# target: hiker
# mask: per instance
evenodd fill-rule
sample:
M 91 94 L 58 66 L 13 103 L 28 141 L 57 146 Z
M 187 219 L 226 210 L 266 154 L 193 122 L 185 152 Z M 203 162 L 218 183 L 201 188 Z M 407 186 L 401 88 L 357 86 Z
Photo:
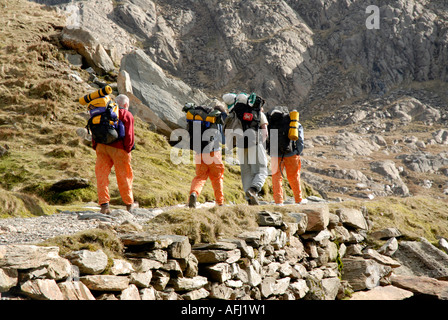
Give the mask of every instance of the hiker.
M 268 122 L 263 110 L 264 100 L 253 93 L 250 95 L 243 93 L 237 94 L 224 94 L 223 98 L 234 118 L 239 120 L 244 135 L 237 144 L 238 149 L 238 157 L 241 173 L 242 184 L 246 199 L 250 205 L 259 205 L 258 194 L 262 188 L 268 175 L 266 151 L 263 144 L 266 140 L 268 136 L 268 132 L 267 128 Z M 229 117 L 227 124 L 231 123 L 231 117 Z M 225 128 L 234 129 L 230 125 Z M 261 130 L 261 141 L 260 138 L 260 128 Z
M 304 147 L 304 134 L 302 125 L 299 122 L 299 113 L 294 110 L 290 112 L 285 108 L 275 108 L 268 112 L 270 137 L 268 143 L 268 152 L 271 157 L 271 166 L 273 190 L 273 196 L 276 205 L 283 206 L 283 189 L 282 185 L 283 179 L 283 172 L 285 168 L 287 178 L 294 195 L 295 204 L 302 204 L 308 201 L 302 198 L 302 194 L 300 181 L 301 161 L 300 156 Z M 278 130 L 275 132 L 272 130 Z
M 110 199 L 109 190 L 109 175 L 114 165 L 117 180 L 118 188 L 122 199 L 125 204 L 128 211 L 130 211 L 138 205 L 134 201 L 132 188 L 133 178 L 133 171 L 131 165 L 131 151 L 135 148 L 134 143 L 134 116 L 128 111 L 129 105 L 129 99 L 126 95 L 120 94 L 115 100 L 119 107 L 119 118 L 123 123 L 125 130 L 124 138 L 108 144 L 98 143 L 92 139 L 93 147 L 96 151 L 97 158 L 96 160 L 95 171 L 97 182 L 97 190 L 99 203 L 101 207 L 100 213 L 106 214 L 110 213 L 109 203 Z
M 188 128 L 190 136 L 191 148 L 195 153 L 195 166 L 196 174 L 191 183 L 188 206 L 195 209 L 197 205 L 197 200 L 208 178 L 210 179 L 214 192 L 216 205 L 220 206 L 224 205 L 223 180 L 225 168 L 222 159 L 221 145 L 222 141 L 222 120 L 226 115 L 226 111 L 224 107 L 218 104 L 211 108 L 197 107 L 192 104 L 187 104 L 184 109 L 187 113 Z M 196 124 L 200 135 L 195 135 L 194 128 Z

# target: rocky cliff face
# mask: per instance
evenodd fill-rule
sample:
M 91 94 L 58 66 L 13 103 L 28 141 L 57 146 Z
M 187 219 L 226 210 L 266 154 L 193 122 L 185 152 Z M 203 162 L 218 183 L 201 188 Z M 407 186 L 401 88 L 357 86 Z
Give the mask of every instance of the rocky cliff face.
M 135 45 L 142 48 L 152 60 L 168 72 L 194 87 L 219 96 L 223 91 L 230 90 L 256 91 L 267 98 L 270 106 L 277 104 L 293 106 L 300 105 L 304 111 L 315 104 L 336 107 L 338 103 L 347 99 L 371 94 L 384 95 L 397 86 L 405 85 L 412 81 L 447 80 L 448 4 L 442 1 L 428 1 L 402 0 L 393 2 L 360 0 L 346 1 L 307 0 L 303 1 L 209 1 L 202 3 L 190 0 L 170 1 L 135 0 L 115 2 L 108 0 L 82 1 L 38 1 L 52 5 L 57 4 L 70 15 L 70 26 L 86 28 L 109 50 L 116 62 Z M 374 12 L 366 11 L 369 5 L 377 5 L 379 29 L 367 28 Z
M 448 190 L 445 180 L 447 172 L 445 124 L 448 118 L 447 66 L 448 24 L 448 4 L 442 1 L 401 0 L 392 2 L 359 0 L 347 1 L 308 0 L 304 1 L 207 1 L 203 3 L 191 0 L 170 1 L 146 0 L 113 1 L 109 0 L 81 1 L 39 0 L 56 8 L 67 16 L 67 26 L 63 33 L 62 42 L 84 56 L 85 66 L 90 64 L 99 75 L 110 73 L 113 63 L 129 79 L 127 92 L 132 92 L 141 107 L 138 114 L 143 115 L 146 106 L 152 113 L 144 118 L 160 130 L 160 123 L 170 126 L 164 132 L 185 126 L 180 106 L 189 101 L 207 105 L 227 91 L 254 91 L 267 99 L 267 109 L 277 105 L 299 108 L 302 122 L 307 120 L 303 178 L 323 195 L 335 193 L 368 198 L 393 195 L 406 196 L 430 192 L 435 196 L 446 195 Z M 88 48 L 80 48 L 79 43 L 85 43 Z M 320 129 L 313 131 L 315 123 Z

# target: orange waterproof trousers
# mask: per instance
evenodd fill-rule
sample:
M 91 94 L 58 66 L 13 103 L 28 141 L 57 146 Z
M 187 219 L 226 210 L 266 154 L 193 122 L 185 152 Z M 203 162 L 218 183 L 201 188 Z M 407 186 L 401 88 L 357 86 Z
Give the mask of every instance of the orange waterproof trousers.
M 133 176 L 133 171 L 131 167 L 131 161 L 132 157 L 131 154 L 122 149 L 103 144 L 97 144 L 96 151 L 97 156 L 95 170 L 97 182 L 97 191 L 99 204 L 109 203 L 110 199 L 109 190 L 109 175 L 113 165 L 115 168 L 115 172 L 119 191 L 122 199 L 125 204 L 130 206 L 134 201 L 132 188 Z
M 190 191 L 190 195 L 193 191 L 199 196 L 208 178 L 210 178 L 214 192 L 216 204 L 220 205 L 224 204 L 223 182 L 224 173 L 225 169 L 224 165 L 222 161 L 222 155 L 220 151 L 216 152 L 212 152 L 207 154 L 195 154 L 196 171 L 196 175 L 192 181 Z
M 283 168 L 286 168 L 286 172 L 287 178 L 293 192 L 295 201 L 296 203 L 300 203 L 302 200 L 302 195 L 300 181 L 301 160 L 299 155 L 295 155 L 288 157 L 284 157 L 282 162 L 282 157 L 272 157 L 271 160 L 272 182 L 273 186 L 273 195 L 275 203 L 279 204 L 283 203 L 283 192 L 282 183 L 283 179 L 282 174 Z

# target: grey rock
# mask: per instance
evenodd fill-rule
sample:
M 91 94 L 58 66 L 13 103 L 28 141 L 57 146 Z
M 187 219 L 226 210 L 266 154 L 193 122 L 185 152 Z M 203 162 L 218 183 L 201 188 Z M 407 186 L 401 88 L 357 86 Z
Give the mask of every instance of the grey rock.
M 396 228 L 387 228 L 385 229 L 379 230 L 371 233 L 370 236 L 371 236 L 376 239 L 380 240 L 384 240 L 392 238 L 396 238 L 402 236 L 402 233 Z
M 232 275 L 230 265 L 227 263 L 218 263 L 216 264 L 207 266 L 204 268 L 204 272 L 212 281 L 222 283 L 232 278 Z
M 120 295 L 120 300 L 141 300 L 140 295 L 138 289 L 134 284 L 130 284 L 127 288 L 122 291 Z
M 300 279 L 296 281 L 289 284 L 289 287 L 292 291 L 297 299 L 301 299 L 305 297 L 309 290 L 306 280 L 302 279 Z
M 210 294 L 210 292 L 203 288 L 199 288 L 201 289 L 193 290 L 181 295 L 181 297 L 185 300 L 198 300 L 207 298 Z
M 278 227 L 282 226 L 283 222 L 282 214 L 277 212 L 262 211 L 258 213 L 258 225 L 261 226 L 271 226 Z
M 341 208 L 336 211 L 337 214 L 344 225 L 357 229 L 367 230 L 368 226 L 366 221 L 361 211 L 356 209 L 348 208 Z
M 302 213 L 298 212 L 296 213 L 289 213 L 289 216 L 295 219 L 296 222 L 298 227 L 296 233 L 298 235 L 305 233 L 308 226 L 308 216 L 306 213 Z
M 367 289 L 371 289 L 379 285 L 381 279 L 389 274 L 392 269 L 391 267 L 380 264 L 372 259 L 363 259 L 358 257 L 342 258 L 342 262 L 344 266 L 342 274 L 342 279 L 348 281 L 352 287 L 354 291 L 364 290 Z
M 21 285 L 20 288 L 22 293 L 27 296 L 37 300 L 64 300 L 64 296 L 62 293 L 55 280 L 49 279 L 38 279 L 34 280 L 29 280 Z
M 391 275 L 391 281 L 393 285 L 403 289 L 408 290 L 412 292 L 416 295 L 433 297 L 437 298 L 441 300 L 448 300 L 448 281 L 440 281 L 436 279 L 424 276 L 415 276 Z
M 18 273 L 17 269 L 7 268 L 0 268 L 0 293 L 2 292 L 6 292 L 13 287 L 17 285 L 18 281 Z
M 190 291 L 199 289 L 203 287 L 207 284 L 208 280 L 206 277 L 201 276 L 197 276 L 193 278 L 188 278 L 184 277 L 180 278 L 175 278 L 170 281 L 170 283 L 176 291 Z
M 448 255 L 444 252 L 433 245 L 429 241 L 424 238 L 420 238 L 420 241 L 402 241 L 399 243 L 399 247 L 392 257 L 406 267 L 412 271 L 413 275 L 420 276 L 424 276 L 434 278 L 448 278 Z
M 310 205 L 309 203 L 304 205 L 299 208 L 301 212 L 306 214 L 308 218 L 308 222 L 306 231 L 319 231 L 324 230 L 328 226 L 329 222 L 329 210 L 327 204 L 317 204 L 319 205 L 314 204 Z
M 98 250 L 94 252 L 87 250 L 81 250 L 79 251 L 75 251 L 70 253 L 65 257 L 73 264 L 77 266 L 82 274 L 99 274 L 105 270 L 107 266 L 108 262 L 108 258 L 106 254 L 102 250 Z
M 208 99 L 206 95 L 198 90 L 194 90 L 187 85 L 182 81 L 167 77 L 161 68 L 155 63 L 141 50 L 136 50 L 124 56 L 121 62 L 120 71 L 123 70 L 129 74 L 132 84 L 132 89 L 134 94 L 142 103 L 146 105 L 163 121 L 171 128 L 186 128 L 186 123 L 185 116 L 182 110 L 183 105 L 188 102 L 196 103 L 198 105 L 205 103 Z
M 61 41 L 67 47 L 76 51 L 86 59 L 90 66 L 96 70 L 100 74 L 105 74 L 115 69 L 114 63 L 102 45 L 88 30 L 80 28 L 64 28 Z
M 89 180 L 84 178 L 67 178 L 69 179 L 64 179 L 57 182 L 51 185 L 49 189 L 50 191 L 61 192 L 67 191 L 70 190 L 80 189 L 89 187 L 91 185 Z
M 379 286 L 367 291 L 361 291 L 355 292 L 351 295 L 350 300 L 385 300 L 389 301 L 394 300 L 402 300 L 410 298 L 414 296 L 414 293 L 408 290 L 405 290 L 398 287 L 391 285 L 386 286 Z
M 237 261 L 241 257 L 241 253 L 239 249 L 229 250 L 219 250 L 208 249 L 204 250 L 192 250 L 192 252 L 196 257 L 199 263 L 213 263 L 224 262 L 231 263 Z
M 82 282 L 78 281 L 63 281 L 65 282 L 60 282 L 57 284 L 62 293 L 62 294 L 64 298 L 63 300 L 96 300 L 92 293 L 91 292 Z
M 31 245 L 7 245 L 5 246 L 0 246 L 0 267 L 4 268 L 5 267 L 17 269 L 25 269 L 38 268 L 42 266 L 47 266 L 51 260 L 59 258 L 59 247 L 47 247 Z
M 80 280 L 83 283 L 91 290 L 100 291 L 121 291 L 126 289 L 129 285 L 129 278 L 125 276 L 103 275 L 87 275 L 81 277 Z
M 398 249 L 399 245 L 397 240 L 394 236 L 393 238 L 388 239 L 386 243 L 382 246 L 378 250 L 379 253 L 387 256 L 392 256 Z

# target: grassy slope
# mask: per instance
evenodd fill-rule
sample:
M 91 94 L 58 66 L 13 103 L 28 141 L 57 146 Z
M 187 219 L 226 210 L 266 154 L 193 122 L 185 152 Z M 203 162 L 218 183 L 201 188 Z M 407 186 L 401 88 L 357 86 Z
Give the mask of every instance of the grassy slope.
M 77 201 L 96 201 L 94 166 L 96 157 L 88 142 L 77 137 L 76 130 L 85 126 L 86 120 L 80 115 L 86 110 L 77 102 L 79 97 L 94 90 L 70 78 L 70 74 L 77 73 L 86 81 L 88 74 L 84 71 L 70 66 L 64 58 L 64 51 L 58 44 L 57 37 L 64 23 L 63 19 L 54 13 L 26 0 L 8 1 L 0 0 L 0 6 L 3 10 L 0 16 L 0 23 L 5 27 L 0 36 L 0 97 L 0 145 L 8 149 L 8 155 L 0 157 L 0 216 L 39 214 L 51 213 L 55 211 L 44 203 L 41 198 L 50 204 L 71 204 Z M 135 199 L 145 206 L 159 206 L 175 204 L 187 200 L 191 180 L 194 175 L 194 165 L 173 165 L 169 160 L 171 148 L 164 137 L 147 130 L 147 125 L 136 118 L 136 149 L 133 153 L 134 185 Z M 91 188 L 55 194 L 47 191 L 50 184 L 67 177 L 87 178 L 93 183 Z M 227 167 L 225 183 L 226 199 L 240 203 L 243 199 L 238 167 Z M 121 204 L 113 170 L 110 177 L 112 204 Z M 212 188 L 208 181 L 201 197 L 201 201 L 214 199 Z

